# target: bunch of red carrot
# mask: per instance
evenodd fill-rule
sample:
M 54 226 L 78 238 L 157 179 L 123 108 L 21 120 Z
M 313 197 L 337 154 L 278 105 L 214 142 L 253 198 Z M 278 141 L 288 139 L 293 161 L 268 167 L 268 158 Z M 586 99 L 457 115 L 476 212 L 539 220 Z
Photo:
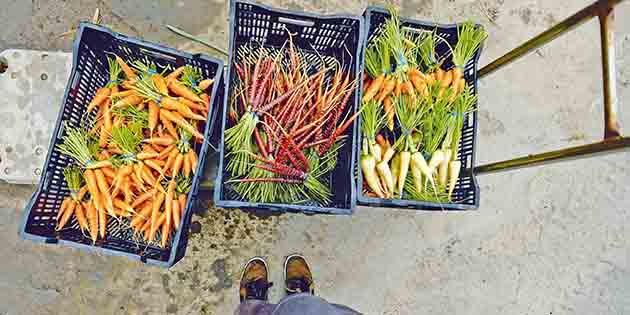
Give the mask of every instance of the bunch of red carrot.
M 336 63 L 309 64 L 304 54 L 289 40 L 283 49 L 245 46 L 241 47 L 233 64 L 236 74 L 231 104 L 228 110 L 230 128 L 225 131 L 225 141 L 228 157 L 227 169 L 231 176 L 229 181 L 242 198 L 249 201 L 293 203 L 300 200 L 311 200 L 323 204 L 329 203 L 332 194 L 326 177 L 336 166 L 337 154 L 348 129 L 357 115 L 348 116 L 352 109 L 351 97 L 356 86 L 356 81 L 351 71 Z
M 158 73 L 156 65 L 136 61 L 129 64 L 117 56 L 112 59 L 108 58 L 110 79 L 107 85 L 97 90 L 82 119 L 81 127 L 65 126 L 63 143 L 57 146 L 58 150 L 73 159 L 74 163 L 65 170 L 64 175 L 71 195 L 63 201 L 58 213 L 58 230 L 64 229 L 73 216 L 77 222 L 70 228 L 79 228 L 87 233 L 93 242 L 107 237 L 109 223 L 112 219 L 118 222 L 117 226 L 132 229 L 138 238 L 150 243 L 157 242 L 163 247 L 167 247 L 172 234 L 181 224 L 191 183 L 191 176 L 198 171 L 198 153 L 205 138 L 200 130 L 204 131 L 209 109 L 209 98 L 205 91 L 213 82 L 208 79 L 203 79 L 201 71 L 191 66 L 182 66 L 167 73 L 168 69 Z

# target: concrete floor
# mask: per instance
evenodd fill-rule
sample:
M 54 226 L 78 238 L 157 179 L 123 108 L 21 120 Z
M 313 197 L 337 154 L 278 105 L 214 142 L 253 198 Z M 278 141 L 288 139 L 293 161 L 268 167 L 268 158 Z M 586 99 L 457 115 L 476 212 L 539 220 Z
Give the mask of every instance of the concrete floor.
M 295 251 L 305 253 L 313 266 L 319 295 L 336 302 L 347 304 L 367 314 L 630 314 L 630 152 L 615 155 L 495 175 L 480 176 L 481 206 L 478 211 L 462 213 L 429 213 L 359 207 L 353 217 L 334 217 L 291 215 L 261 219 L 237 210 L 210 209 L 198 219 L 202 224 L 202 233 L 192 235 L 186 258 L 170 270 L 155 269 L 123 258 L 95 255 L 71 249 L 35 244 L 17 239 L 17 227 L 22 209 L 35 187 L 0 184 L 0 208 L 10 209 L 0 213 L 0 258 L 0 314 L 230 314 L 236 306 L 238 278 L 243 261 L 254 255 L 268 256 L 274 281 L 280 285 L 282 257 Z M 477 163 L 596 141 L 602 136 L 602 104 L 597 23 L 593 21 L 480 83 L 480 124 Z M 148 9 L 143 1 L 10 1 L 0 9 L 0 51 L 10 47 L 68 51 L 72 40 L 56 38 L 82 18 L 90 18 L 95 7 L 100 7 L 107 23 L 127 33 L 182 48 L 204 50 L 168 33 L 161 25 L 169 22 L 207 38 L 218 46 L 226 47 L 227 4 L 219 0 L 155 1 Z M 445 23 L 469 18 L 483 23 L 491 33 L 480 64 L 484 64 L 590 3 L 590 0 L 450 0 L 403 1 L 404 14 Z M 621 122 L 630 123 L 630 110 L 622 111 L 630 99 L 630 1 L 618 6 L 616 43 L 619 98 L 622 107 Z M 324 0 L 306 3 L 293 0 L 266 0 L 278 6 L 320 12 L 345 11 L 360 14 L 366 2 Z M 272 288 L 272 297 L 280 297 L 281 285 Z

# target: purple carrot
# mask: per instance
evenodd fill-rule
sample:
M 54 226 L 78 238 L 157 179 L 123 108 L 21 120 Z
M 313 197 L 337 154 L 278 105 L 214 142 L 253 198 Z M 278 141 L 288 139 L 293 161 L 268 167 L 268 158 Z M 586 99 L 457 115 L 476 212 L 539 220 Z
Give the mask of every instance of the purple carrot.
M 264 157 L 267 157 L 268 155 L 265 145 L 264 145 L 260 136 L 258 128 L 254 128 L 254 137 L 257 145 L 261 153 Z
M 274 64 L 275 64 L 273 60 L 269 60 L 268 62 L 269 64 L 268 69 L 265 69 L 267 72 L 264 77 L 263 80 L 258 89 L 257 95 L 255 99 L 253 101 L 253 108 L 257 108 L 263 100 L 263 95 L 266 94 L 264 90 L 268 85 L 271 77 L 274 71 Z
M 246 179 L 241 179 L 231 180 L 228 182 L 247 183 L 275 183 L 296 184 L 302 184 L 305 182 L 302 180 L 295 179 L 279 178 L 250 178 Z
M 319 155 L 321 156 L 325 154 L 332 146 L 336 140 L 351 124 L 361 112 L 362 111 L 357 111 L 356 113 L 343 123 L 340 127 L 336 129 L 332 136 L 328 139 L 328 142 L 324 145 L 319 147 Z
M 251 82 L 250 93 L 249 100 L 248 100 L 250 105 L 252 104 L 255 97 L 255 94 L 257 90 L 257 80 L 259 75 L 260 69 L 261 71 L 262 58 L 259 57 L 255 65 L 255 66 Z
M 304 180 L 306 177 L 306 175 L 300 171 L 291 169 L 292 170 L 285 170 L 265 165 L 256 164 L 254 167 L 267 171 L 280 176 L 284 176 L 289 178 L 294 179 Z
M 282 175 L 299 178 L 303 179 L 306 177 L 306 173 L 302 171 L 280 163 L 277 161 L 272 161 L 264 158 L 254 154 L 254 158 L 267 165 L 267 166 L 277 170 L 277 171 L 282 172 Z
M 264 112 L 268 111 L 275 106 L 279 104 L 285 100 L 294 93 L 297 89 L 301 88 L 304 84 L 308 82 L 308 79 L 290 89 L 282 95 L 271 102 L 263 106 L 256 111 Z

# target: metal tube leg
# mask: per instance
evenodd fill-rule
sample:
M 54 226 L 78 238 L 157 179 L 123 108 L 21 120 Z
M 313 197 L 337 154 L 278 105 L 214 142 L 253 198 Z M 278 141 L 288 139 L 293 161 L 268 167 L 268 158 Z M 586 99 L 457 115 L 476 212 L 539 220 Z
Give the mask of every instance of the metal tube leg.
M 612 7 L 603 8 L 599 15 L 600 27 L 601 48 L 602 60 L 602 68 L 604 96 L 604 116 L 605 122 L 604 139 L 620 136 L 620 128 L 617 117 L 617 106 L 616 83 L 614 30 L 613 26 L 614 20 L 614 11 Z
M 609 139 L 599 142 L 586 145 L 526 156 L 514 159 L 479 166 L 474 168 L 474 173 L 479 174 L 485 174 L 513 170 L 521 168 L 537 166 L 553 163 L 592 157 L 598 155 L 608 154 L 623 151 L 630 151 L 630 137 L 619 137 Z

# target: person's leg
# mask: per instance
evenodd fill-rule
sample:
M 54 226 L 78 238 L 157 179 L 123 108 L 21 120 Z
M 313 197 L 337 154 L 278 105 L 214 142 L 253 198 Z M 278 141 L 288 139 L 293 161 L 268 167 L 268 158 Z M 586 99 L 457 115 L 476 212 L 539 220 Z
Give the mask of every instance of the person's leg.
M 254 257 L 247 262 L 244 268 L 240 283 L 239 296 L 241 303 L 235 312 L 235 315 L 271 315 L 273 308 L 277 305 L 267 303 L 268 297 L 267 292 L 272 283 L 268 282 L 268 269 L 265 260 L 259 257 Z
M 235 315 L 271 315 L 273 311 L 277 304 L 271 304 L 264 301 L 256 300 L 246 300 L 240 304 L 234 314 Z
M 336 304 L 332 304 L 321 298 L 307 293 L 298 293 L 286 297 L 279 302 L 273 309 L 272 315 L 360 315 L 362 314 L 346 306 Z
M 285 288 L 287 295 L 273 310 L 272 315 L 354 315 L 359 313 L 344 306 L 331 304 L 321 298 L 314 296 L 315 288 L 313 277 L 309 266 L 304 257 L 299 255 L 290 255 L 285 262 Z

